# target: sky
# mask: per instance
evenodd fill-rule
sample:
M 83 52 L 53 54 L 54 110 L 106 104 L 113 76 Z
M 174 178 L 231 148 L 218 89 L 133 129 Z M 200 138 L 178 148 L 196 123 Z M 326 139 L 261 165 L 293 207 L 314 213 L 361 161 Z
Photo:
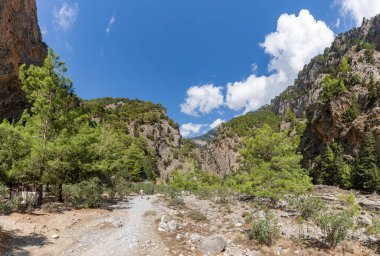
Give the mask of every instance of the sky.
M 68 74 L 74 82 L 76 92 L 83 100 L 104 97 L 119 97 L 146 100 L 161 104 L 167 108 L 169 117 L 180 124 L 181 134 L 185 137 L 198 136 L 232 118 L 258 109 L 293 83 L 299 71 L 316 55 L 323 52 L 325 48 L 330 46 L 336 35 L 360 25 L 363 19 L 372 17 L 380 12 L 380 0 L 374 0 L 210 0 L 109 0 L 105 1 L 83 0 L 37 0 L 39 22 L 44 41 L 67 63 Z

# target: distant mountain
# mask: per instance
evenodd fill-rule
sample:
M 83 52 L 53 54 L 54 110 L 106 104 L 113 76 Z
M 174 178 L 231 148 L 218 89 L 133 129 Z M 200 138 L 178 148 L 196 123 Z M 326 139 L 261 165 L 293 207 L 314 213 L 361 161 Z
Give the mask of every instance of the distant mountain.
M 217 130 L 220 126 L 217 127 L 200 136 L 194 137 L 189 139 L 193 142 L 193 143 L 199 147 L 205 146 L 206 144 L 210 142 L 214 139 L 215 135 L 217 132 Z

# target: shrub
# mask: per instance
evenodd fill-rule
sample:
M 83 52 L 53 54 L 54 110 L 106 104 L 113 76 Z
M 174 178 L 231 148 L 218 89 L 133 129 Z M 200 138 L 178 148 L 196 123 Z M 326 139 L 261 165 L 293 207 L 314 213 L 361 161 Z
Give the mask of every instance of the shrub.
M 306 196 L 306 197 L 299 198 L 296 202 L 296 207 L 298 211 L 299 211 L 302 218 L 306 220 L 311 219 L 317 219 L 320 214 L 326 210 L 326 203 L 322 200 L 318 198 L 310 196 Z
M 368 227 L 367 228 L 367 234 L 372 235 L 379 235 L 380 233 L 380 219 L 378 218 L 374 218 L 372 221 L 372 225 Z
M 69 185 L 64 186 L 64 191 L 63 189 L 65 201 L 74 207 L 94 208 L 101 206 L 102 202 L 101 193 L 102 195 L 102 187 L 99 178 L 95 178 L 85 181 L 75 184 Z
M 21 198 L 17 197 L 12 198 L 12 199 L 2 203 L 0 203 L 0 214 L 10 214 L 17 211 L 21 210 Z
M 143 190 L 145 195 L 153 195 L 155 193 L 155 189 L 156 187 L 154 183 L 150 182 L 139 182 L 137 183 L 133 183 L 131 186 L 131 191 L 136 192 L 134 193 L 139 193 L 141 189 L 142 190 Z
M 176 208 L 182 208 L 182 209 L 187 207 L 183 199 L 184 198 L 177 197 L 173 197 L 175 198 L 171 198 L 168 205 L 171 207 Z
M 324 240 L 326 244 L 330 247 L 336 247 L 341 241 L 345 240 L 348 234 L 349 230 L 354 227 L 354 223 L 351 212 L 346 210 L 339 212 L 330 212 L 320 217 L 317 223 L 321 229 L 324 235 Z
M 41 207 L 41 209 L 45 212 L 51 213 L 55 213 L 60 212 L 59 205 L 55 203 L 50 202 L 50 203 L 43 204 Z
M 204 222 L 208 220 L 207 218 L 201 211 L 197 210 L 191 210 L 187 213 L 187 217 L 188 217 L 194 220 L 195 221 L 200 222 Z
M 252 227 L 248 232 L 249 238 L 257 240 L 261 243 L 268 245 L 266 246 L 271 246 L 274 242 L 275 240 L 279 238 L 280 234 L 280 230 L 278 225 L 278 221 L 270 211 L 265 211 L 265 215 L 263 220 L 258 220 L 253 223 Z

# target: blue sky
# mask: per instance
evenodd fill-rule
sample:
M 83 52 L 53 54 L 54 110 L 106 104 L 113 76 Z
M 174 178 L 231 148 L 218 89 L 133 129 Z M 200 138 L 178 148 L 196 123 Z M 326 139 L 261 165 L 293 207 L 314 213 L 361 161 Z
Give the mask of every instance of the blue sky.
M 88 0 L 37 0 L 39 19 L 44 41 L 58 53 L 67 65 L 78 95 L 85 99 L 109 96 L 118 97 L 137 98 L 163 104 L 168 110 L 168 115 L 182 126 L 181 133 L 187 137 L 201 134 L 223 121 L 246 112 L 255 110 L 292 83 L 298 71 L 315 55 L 321 52 L 330 45 L 334 35 L 360 24 L 363 17 L 371 17 L 380 12 L 380 0 L 294 0 L 290 1 L 276 0 L 119 0 L 98 1 Z

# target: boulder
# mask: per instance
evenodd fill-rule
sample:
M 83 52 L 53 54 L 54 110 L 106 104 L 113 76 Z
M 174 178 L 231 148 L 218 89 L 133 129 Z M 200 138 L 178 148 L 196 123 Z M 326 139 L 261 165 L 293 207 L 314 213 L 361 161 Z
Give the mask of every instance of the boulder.
M 198 243 L 202 238 L 199 234 L 195 233 L 191 233 L 193 234 L 190 234 L 190 239 L 191 243 Z
M 201 240 L 198 246 L 198 250 L 204 253 L 208 253 L 215 254 L 222 252 L 226 248 L 227 244 L 227 242 L 220 236 L 211 236 Z

